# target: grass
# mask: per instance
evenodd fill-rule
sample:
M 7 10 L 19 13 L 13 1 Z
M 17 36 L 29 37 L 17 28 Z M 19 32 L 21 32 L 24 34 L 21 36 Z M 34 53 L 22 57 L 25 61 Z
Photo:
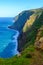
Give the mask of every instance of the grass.
M 8 59 L 0 59 L 0 65 L 34 65 L 36 63 L 38 65 L 39 64 L 40 65 L 42 62 L 43 61 L 43 56 L 42 56 L 42 53 L 40 53 L 40 51 L 37 51 L 34 46 L 31 45 L 27 48 L 21 54 L 21 57 L 16 56 Z M 27 55 L 28 55 L 28 58 Z M 37 60 L 36 60 L 37 59 Z M 39 64 L 40 63 L 40 64 Z

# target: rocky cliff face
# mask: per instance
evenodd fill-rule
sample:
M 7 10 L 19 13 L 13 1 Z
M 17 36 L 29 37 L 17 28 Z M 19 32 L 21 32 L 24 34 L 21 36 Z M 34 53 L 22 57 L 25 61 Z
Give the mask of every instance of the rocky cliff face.
M 18 46 L 18 50 L 21 51 L 27 47 L 31 44 L 35 45 L 34 44 L 38 33 L 38 29 L 42 26 L 43 26 L 43 10 L 39 9 L 34 11 L 35 13 L 30 16 L 30 17 L 26 22 L 22 30 L 23 33 L 20 35 L 19 40 Z
M 43 26 L 41 26 L 41 27 L 38 31 L 38 33 L 36 39 L 35 44 L 34 44 L 37 49 L 43 50 Z
M 29 44 L 34 44 L 35 43 L 36 37 L 38 32 L 38 30 L 40 27 L 43 26 L 43 9 L 40 8 L 41 9 L 31 10 L 31 11 L 24 11 L 17 16 L 15 17 L 15 21 L 12 26 L 9 26 L 9 28 L 15 29 L 15 30 L 18 30 L 21 33 L 20 36 L 18 37 L 18 49 L 21 52 L 22 50 L 25 49 L 26 47 L 29 46 Z M 21 32 L 22 32 L 22 33 Z

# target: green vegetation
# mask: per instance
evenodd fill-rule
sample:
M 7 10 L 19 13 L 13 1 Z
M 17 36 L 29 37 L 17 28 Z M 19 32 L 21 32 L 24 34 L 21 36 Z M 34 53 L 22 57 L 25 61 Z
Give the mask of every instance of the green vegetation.
M 43 61 L 43 57 L 42 53 L 38 52 L 35 48 L 35 47 L 31 45 L 32 46 L 30 46 L 24 50 L 21 54 L 21 57 L 16 56 L 8 59 L 0 59 L 0 65 L 32 65 L 36 64 L 39 65 L 37 64 L 41 65 Z M 39 61 L 38 62 L 38 60 L 39 60 Z
M 38 31 L 42 27 L 42 29 L 43 29 L 43 10 L 42 9 L 39 9 L 37 10 L 37 9 L 36 10 L 32 10 L 35 12 L 33 15 L 31 15 L 31 17 L 27 21 L 25 24 L 22 31 L 23 31 L 23 36 L 22 35 L 20 41 L 22 41 L 23 44 L 25 45 L 22 47 L 23 50 L 22 49 L 21 56 L 17 56 L 17 55 L 15 57 L 9 58 L 8 59 L 3 59 L 2 58 L 0 59 L 0 65 L 43 65 L 43 53 L 42 52 L 43 52 L 43 50 L 41 51 L 36 49 L 36 47 L 34 46 L 34 43 L 35 43 L 37 37 L 37 35 L 39 31 Z M 43 37 L 43 30 L 41 30 L 40 36 Z M 24 40 L 24 42 L 21 40 L 25 33 L 25 39 L 23 39 Z M 25 41 L 25 40 L 27 40 Z M 32 22 L 32 23 L 31 22 Z M 25 44 L 24 43 L 25 43 Z M 22 45 L 22 44 L 21 45 Z

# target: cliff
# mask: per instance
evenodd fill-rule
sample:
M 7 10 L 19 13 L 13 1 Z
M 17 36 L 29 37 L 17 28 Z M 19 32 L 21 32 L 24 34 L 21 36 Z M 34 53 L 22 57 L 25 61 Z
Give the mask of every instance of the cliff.
M 14 21 L 13 25 L 9 26 L 9 28 L 16 30 L 18 30 L 20 33 L 22 31 L 23 27 L 24 26 L 26 22 L 33 13 L 33 11 L 24 11 L 22 12 L 13 19 L 15 22 Z
M 26 22 L 22 30 L 22 33 L 20 37 L 19 35 L 19 37 L 18 50 L 21 51 L 31 44 L 34 44 L 36 38 L 37 32 L 38 34 L 38 30 L 42 25 L 43 27 L 43 10 L 41 9 L 37 9 L 32 11 L 34 11 L 34 12 Z
M 20 32 L 20 36 L 18 38 L 18 49 L 20 53 L 25 47 L 27 47 L 30 43 L 31 42 L 34 43 L 36 38 L 36 36 L 38 32 L 37 32 L 39 28 L 43 25 L 43 9 L 41 8 L 37 9 L 35 9 L 21 12 L 21 13 L 14 18 L 15 22 L 14 21 L 13 25 L 9 26 L 9 28 L 17 30 Z M 22 32 L 22 33 L 21 34 L 21 32 Z M 32 41 L 33 41 L 34 42 L 32 42 Z
M 14 23 L 14 24 L 9 28 L 15 29 L 22 32 L 20 35 L 18 39 L 18 41 L 19 43 L 18 43 L 18 50 L 22 53 L 20 55 L 17 55 L 11 58 L 8 58 L 8 59 L 0 59 L 0 65 L 43 65 L 43 8 L 35 9 L 34 10 L 31 10 L 32 12 L 35 12 L 33 14 L 31 14 L 31 16 L 29 16 L 29 18 L 27 17 L 27 14 L 24 15 L 21 19 L 22 14 L 20 17 L 17 17 L 17 20 L 16 20 L 17 22 Z M 19 25 L 17 25 L 15 26 L 16 23 L 18 22 Z M 24 20 L 25 18 L 24 17 L 25 17 L 25 15 L 26 15 L 26 21 Z M 20 20 L 19 21 L 17 21 L 18 20 L 18 18 L 20 18 Z M 19 30 L 19 27 L 17 27 L 18 26 L 21 25 Z M 23 22 L 21 21 L 23 19 Z M 23 22 L 25 21 L 25 24 Z M 21 25 L 21 23 L 23 24 Z M 20 24 L 19 23 L 20 22 Z M 24 25 L 22 26 L 22 25 Z M 24 13 L 24 12 L 23 12 Z M 20 14 L 19 14 L 20 15 Z M 23 18 L 24 18 L 24 19 Z M 15 28 L 16 27 L 16 28 Z

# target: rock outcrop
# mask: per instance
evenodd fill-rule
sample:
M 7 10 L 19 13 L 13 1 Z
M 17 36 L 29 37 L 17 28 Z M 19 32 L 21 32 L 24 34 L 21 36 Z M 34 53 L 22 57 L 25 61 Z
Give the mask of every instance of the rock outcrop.
M 39 49 L 43 50 L 43 36 L 41 32 L 43 32 L 43 25 L 38 31 L 38 32 L 35 43 L 35 47 L 38 49 Z

